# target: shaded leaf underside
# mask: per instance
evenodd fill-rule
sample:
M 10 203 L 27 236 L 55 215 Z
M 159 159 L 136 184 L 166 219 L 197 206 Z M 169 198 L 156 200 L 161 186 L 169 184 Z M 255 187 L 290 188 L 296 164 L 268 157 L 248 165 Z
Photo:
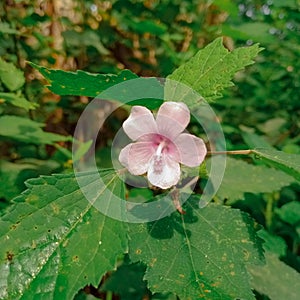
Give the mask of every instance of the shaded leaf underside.
M 258 148 L 252 151 L 256 156 L 256 157 L 260 158 L 268 163 L 273 166 L 277 168 L 294 177 L 296 180 L 300 181 L 300 155 L 298 154 L 293 154 L 285 153 L 285 152 L 272 149 L 268 149 Z
M 252 165 L 243 161 L 227 157 L 226 162 L 226 170 L 220 187 L 217 193 L 217 195 L 223 199 L 227 199 L 231 201 L 244 199 L 244 193 L 268 193 L 278 191 L 283 187 L 289 185 L 296 180 L 292 177 L 279 170 L 260 165 Z

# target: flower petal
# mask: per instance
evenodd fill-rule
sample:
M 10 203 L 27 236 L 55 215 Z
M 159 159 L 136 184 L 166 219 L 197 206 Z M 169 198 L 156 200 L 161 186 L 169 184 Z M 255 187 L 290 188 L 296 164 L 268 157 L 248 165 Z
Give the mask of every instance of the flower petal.
M 162 155 L 160 156 L 160 160 L 158 162 L 157 159 L 158 159 L 156 155 L 154 155 L 151 160 L 149 167 L 147 176 L 150 183 L 155 186 L 165 189 L 169 188 L 177 184 L 180 178 L 180 168 L 179 163 L 169 158 L 168 155 Z M 156 165 L 159 164 L 159 167 Z
M 155 120 L 151 111 L 146 108 L 142 106 L 133 106 L 131 110 L 131 112 L 127 120 L 125 120 L 123 124 L 123 128 L 125 132 L 129 137 L 131 139 L 135 141 L 136 140 L 144 134 L 157 133 L 157 126 Z
M 129 144 L 122 149 L 121 150 L 119 156 L 119 160 L 122 165 L 126 168 L 128 169 L 129 150 L 130 150 L 132 144 L 133 143 Z
M 174 141 L 175 146 L 176 145 L 180 155 L 180 163 L 181 163 L 189 167 L 195 167 L 201 164 L 203 161 L 206 155 L 207 151 L 205 144 L 202 139 L 199 138 L 193 135 L 185 133 L 181 133 Z
M 137 142 L 135 143 L 131 143 L 121 150 L 119 157 L 121 164 L 125 166 L 131 174 L 136 175 L 141 175 L 147 172 L 151 159 L 155 152 L 155 145 L 151 142 Z
M 159 133 L 172 140 L 176 137 L 185 129 L 188 124 L 190 120 L 190 113 L 188 107 L 184 103 L 180 102 L 164 102 L 161 106 L 157 114 L 156 121 L 158 128 Z

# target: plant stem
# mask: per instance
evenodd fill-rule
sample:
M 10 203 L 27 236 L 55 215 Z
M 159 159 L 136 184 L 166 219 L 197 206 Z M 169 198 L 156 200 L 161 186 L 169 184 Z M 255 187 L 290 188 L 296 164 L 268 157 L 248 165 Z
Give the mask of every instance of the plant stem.
M 267 202 L 266 205 L 265 213 L 266 223 L 266 227 L 269 228 L 271 227 L 273 216 L 273 199 L 274 201 L 272 194 L 267 194 L 265 198 Z
M 112 300 L 113 295 L 112 291 L 107 291 L 106 294 L 106 299 L 104 300 Z
M 209 151 L 208 150 L 207 155 L 225 155 L 223 154 L 230 155 L 248 155 L 252 153 L 252 150 L 248 149 L 250 150 L 241 150 L 225 151 Z

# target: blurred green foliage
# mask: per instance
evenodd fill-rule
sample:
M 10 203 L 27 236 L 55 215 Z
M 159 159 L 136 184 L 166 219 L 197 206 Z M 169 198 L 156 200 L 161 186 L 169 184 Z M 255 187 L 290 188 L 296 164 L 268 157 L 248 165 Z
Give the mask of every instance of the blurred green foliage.
M 300 106 L 299 101 L 300 79 L 300 0 L 233 0 L 200 1 L 196 0 L 167 0 L 57 1 L 8 0 L 0 2 L 0 117 L 2 121 L 0 131 L 0 209 L 5 208 L 13 197 L 25 189 L 24 182 L 27 178 L 55 172 L 71 172 L 70 153 L 71 145 L 69 138 L 82 111 L 89 99 L 84 96 L 56 96 L 44 87 L 42 77 L 26 61 L 30 61 L 46 67 L 74 71 L 79 69 L 91 72 L 116 74 L 126 68 L 141 76 L 166 76 L 189 59 L 201 48 L 217 37 L 223 36 L 223 43 L 231 51 L 238 46 L 259 43 L 265 49 L 258 56 L 257 63 L 235 76 L 235 86 L 225 91 L 223 99 L 212 104 L 221 120 L 227 143 L 228 150 L 262 147 L 274 148 L 292 154 L 300 154 Z M 300 270 L 300 244 L 299 215 L 295 212 L 298 207 L 300 191 L 299 184 L 294 184 L 278 192 L 269 194 L 247 195 L 244 200 L 238 201 L 232 205 L 248 212 L 272 235 L 282 239 L 283 247 L 280 258 L 296 270 Z M 97 146 L 102 159 L 106 148 L 111 142 L 114 132 L 106 127 L 105 143 Z M 113 117 L 114 128 L 119 128 L 127 112 L 119 109 Z M 30 131 L 31 137 L 21 131 L 18 121 L 26 119 L 22 125 Z M 257 293 L 258 300 L 267 298 Z

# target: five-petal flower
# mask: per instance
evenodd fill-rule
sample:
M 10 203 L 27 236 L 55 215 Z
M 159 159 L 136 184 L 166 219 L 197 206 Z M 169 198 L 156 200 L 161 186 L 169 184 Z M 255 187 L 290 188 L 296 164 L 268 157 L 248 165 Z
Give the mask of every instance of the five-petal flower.
M 202 163 L 207 153 L 206 147 L 202 139 L 188 133 L 183 133 L 190 120 L 190 113 L 188 108 L 184 103 L 178 102 L 164 102 L 159 109 L 155 120 L 152 113 L 146 108 L 142 106 L 133 106 L 129 117 L 123 124 L 123 129 L 130 139 L 134 141 L 122 149 L 119 156 L 120 163 L 126 167 L 131 174 L 136 175 L 140 175 L 147 173 L 148 180 L 153 185 L 165 189 L 177 184 L 180 179 L 180 163 L 189 167 L 196 167 Z

